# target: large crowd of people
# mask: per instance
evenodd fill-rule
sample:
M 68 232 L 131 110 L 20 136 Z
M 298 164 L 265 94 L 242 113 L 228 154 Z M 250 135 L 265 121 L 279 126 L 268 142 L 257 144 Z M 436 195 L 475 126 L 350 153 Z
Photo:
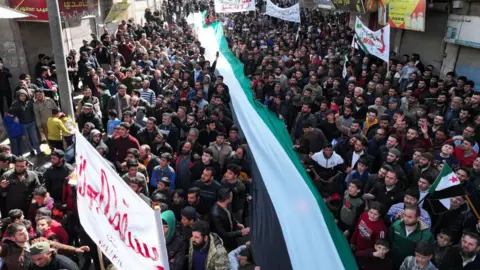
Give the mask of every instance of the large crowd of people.
M 161 208 L 170 269 L 177 270 L 260 269 L 255 263 L 255 256 L 248 240 L 250 203 L 253 194 L 251 164 L 247 142 L 233 119 L 228 85 L 216 68 L 216 59 L 205 59 L 205 49 L 185 19 L 190 12 L 207 10 L 207 25 L 217 21 L 224 26 L 225 36 L 232 51 L 244 65 L 244 74 L 250 78 L 254 97 L 284 121 L 292 140 L 294 148 L 350 246 L 360 269 L 416 269 L 467 270 L 480 269 L 480 224 L 477 211 L 480 207 L 480 160 L 478 156 L 480 136 L 480 94 L 471 80 L 451 72 L 442 80 L 432 65 L 423 65 L 419 54 L 392 55 L 389 63 L 351 48 L 353 30 L 346 26 L 350 18 L 344 14 L 328 15 L 320 10 L 302 10 L 302 25 L 261 15 L 259 11 L 247 13 L 214 14 L 213 3 L 177 0 L 165 2 L 160 11 L 146 10 L 144 26 L 123 20 L 114 34 L 105 29 L 100 37 L 93 34 L 77 51 L 72 49 L 66 59 L 72 88 L 84 95 L 75 105 L 75 119 L 79 130 L 105 160 L 147 205 Z M 11 144 L 0 146 L 0 205 L 3 240 L 0 246 L 1 269 L 99 269 L 103 263 L 114 270 L 106 258 L 100 263 L 96 247 L 79 222 L 75 198 L 75 186 L 68 184 L 73 160 L 69 153 L 74 141 L 73 120 L 63 113 L 56 82 L 55 64 L 50 57 L 41 54 L 34 74 L 21 74 L 19 86 L 11 88 L 9 81 L 12 73 L 0 63 L 0 91 L 15 98 L 7 101 L 9 109 L 1 114 Z M 465 192 L 450 198 L 449 208 L 438 210 L 429 190 L 445 164 L 451 167 Z M 32 169 L 23 154 L 45 156 L 40 147 L 42 141 L 49 144 L 51 167 L 39 175 Z M 286 2 L 273 1 L 282 6 L 289 6 Z

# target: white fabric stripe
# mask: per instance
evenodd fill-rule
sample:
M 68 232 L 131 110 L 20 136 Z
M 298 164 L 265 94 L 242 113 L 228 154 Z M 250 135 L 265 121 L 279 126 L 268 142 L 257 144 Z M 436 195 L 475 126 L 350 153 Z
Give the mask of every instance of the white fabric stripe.
M 439 183 L 435 189 L 437 191 L 442 190 L 446 188 L 460 184 L 460 179 L 459 181 L 454 172 L 453 172 L 449 174 L 444 176 Z M 455 182 L 449 180 L 453 178 L 457 178 Z
M 237 118 L 246 137 L 268 191 L 276 211 L 289 254 L 293 269 L 344 269 L 340 256 L 330 235 L 321 211 L 314 196 L 298 171 L 278 141 L 251 105 L 236 78 L 231 67 L 221 53 L 217 63 L 217 68 L 224 77 L 225 83 L 229 85 L 232 102 L 234 107 L 243 109 L 236 109 Z M 198 28 L 199 41 L 206 50 L 206 59 L 215 59 L 215 53 L 219 51 L 213 27 L 200 28 Z M 197 14 L 195 18 L 195 26 L 202 25 L 201 16 Z

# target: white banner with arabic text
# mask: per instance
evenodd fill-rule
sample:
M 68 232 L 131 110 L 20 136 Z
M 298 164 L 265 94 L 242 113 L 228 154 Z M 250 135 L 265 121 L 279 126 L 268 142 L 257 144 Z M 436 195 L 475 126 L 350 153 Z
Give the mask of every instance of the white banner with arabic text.
M 215 8 L 215 12 L 218 13 L 225 13 L 244 12 L 255 11 L 256 7 L 255 6 L 255 0 L 215 0 L 214 2 Z
M 379 58 L 388 63 L 389 62 L 390 42 L 390 25 L 385 26 L 381 29 L 374 32 L 364 25 L 361 20 L 357 16 L 355 26 L 355 36 L 357 41 L 361 48 L 365 53 L 373 55 Z
M 270 16 L 284 20 L 289 21 L 300 23 L 300 10 L 299 5 L 298 3 L 292 6 L 287 8 L 283 8 L 279 7 L 269 0 L 267 0 L 266 10 L 265 14 Z
M 155 211 L 136 194 L 131 189 L 97 152 L 93 146 L 77 130 L 76 135 L 76 165 L 73 179 L 77 180 L 77 200 L 80 222 L 87 233 L 116 267 L 118 269 L 130 270 L 134 269 L 151 270 L 168 270 L 169 267 L 163 231 L 156 223 L 160 222 L 161 227 L 161 217 L 156 217 L 160 212 Z

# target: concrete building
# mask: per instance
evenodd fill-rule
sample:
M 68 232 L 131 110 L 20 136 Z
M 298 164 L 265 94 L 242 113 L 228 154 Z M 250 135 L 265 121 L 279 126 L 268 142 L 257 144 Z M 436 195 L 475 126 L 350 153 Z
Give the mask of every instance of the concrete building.
M 38 54 L 52 55 L 52 47 L 50 35 L 49 24 L 45 22 L 10 20 L 0 20 L 0 56 L 4 61 L 4 65 L 10 69 L 13 75 L 11 82 L 12 89 L 18 85 L 18 76 L 23 73 L 34 75 L 35 71 L 35 66 L 38 61 Z M 92 40 L 90 34 L 94 33 L 99 35 L 103 33 L 103 22 L 113 4 L 122 0 L 99 0 L 99 16 L 95 18 L 89 18 L 76 21 L 68 21 L 63 24 L 64 52 L 66 56 L 71 48 L 77 50 L 82 46 L 82 39 Z M 157 5 L 160 6 L 162 0 L 128 0 L 131 4 L 132 12 L 128 12 L 137 23 L 143 23 L 143 15 L 145 8 L 149 7 L 153 8 Z M 0 4 L 9 5 L 9 0 L 0 0 Z

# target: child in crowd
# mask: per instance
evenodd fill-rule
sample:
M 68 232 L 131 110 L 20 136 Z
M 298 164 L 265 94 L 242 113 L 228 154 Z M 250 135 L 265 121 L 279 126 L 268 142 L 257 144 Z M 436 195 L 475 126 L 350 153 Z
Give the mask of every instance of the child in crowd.
M 375 201 L 370 204 L 370 209 L 362 214 L 361 215 L 354 232 L 350 240 L 350 245 L 354 251 L 374 248 L 374 243 L 375 245 L 377 239 L 386 237 L 386 233 L 387 229 L 382 218 L 382 205 L 378 202 Z
M 433 263 L 438 267 L 441 265 L 445 256 L 449 250 L 452 244 L 452 239 L 453 235 L 451 231 L 446 228 L 442 228 L 436 238 L 434 250 Z
M 343 205 L 341 209 L 337 225 L 343 231 L 345 236 L 348 237 L 355 230 L 355 226 L 358 220 L 364 209 L 365 205 L 363 200 L 361 196 L 363 185 L 360 180 L 355 179 L 350 182 L 348 188 L 345 192 L 343 200 Z
M 378 269 L 387 270 L 393 270 L 393 263 L 389 253 L 389 248 L 390 246 L 388 241 L 380 238 L 381 239 L 376 240 L 373 250 L 372 248 L 368 249 L 362 250 L 355 252 L 355 256 L 358 260 L 359 265 L 363 266 L 362 270 L 380 270 Z
M 53 241 L 62 242 L 62 241 L 51 229 L 51 225 L 52 221 L 51 217 L 45 216 L 43 216 L 37 219 L 36 223 L 37 235 L 39 234 L 43 237 Z
M 114 128 L 120 124 L 121 122 L 118 118 L 117 112 L 114 110 L 112 109 L 108 111 L 108 115 L 109 119 L 107 123 L 107 131 L 108 135 L 112 135 L 114 131 Z
M 22 125 L 19 121 L 18 117 L 14 116 L 14 109 L 9 109 L 6 115 L 3 120 L 6 131 L 10 141 L 11 149 L 13 154 L 20 157 L 23 153 L 23 139 L 24 131 Z
M 409 256 L 405 259 L 400 267 L 400 270 L 422 269 L 423 270 L 438 270 L 431 261 L 434 253 L 433 247 L 427 242 L 417 242 L 415 250 L 415 256 Z

